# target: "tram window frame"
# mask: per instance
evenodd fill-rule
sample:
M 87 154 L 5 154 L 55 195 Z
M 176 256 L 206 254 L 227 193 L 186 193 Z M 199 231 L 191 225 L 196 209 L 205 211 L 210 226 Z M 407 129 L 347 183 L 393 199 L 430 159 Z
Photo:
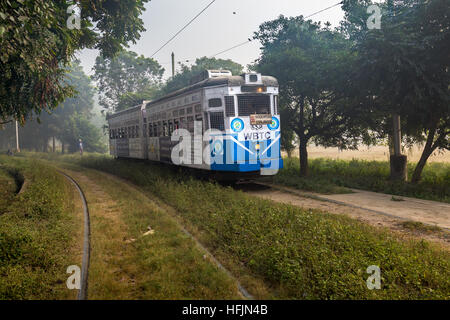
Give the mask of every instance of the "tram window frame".
M 191 106 L 192 107 L 187 107 L 186 110 L 186 115 L 192 114 L 193 112 L 193 107 Z
M 136 131 L 135 129 L 136 138 L 140 138 L 140 126 L 138 125 L 136 125 Z
M 279 103 L 279 99 L 278 95 L 274 95 L 273 98 L 274 96 L 274 113 L 275 115 L 279 115 L 279 106 L 278 108 Z
M 148 124 L 144 123 L 143 128 L 143 137 L 147 137 L 147 125 Z

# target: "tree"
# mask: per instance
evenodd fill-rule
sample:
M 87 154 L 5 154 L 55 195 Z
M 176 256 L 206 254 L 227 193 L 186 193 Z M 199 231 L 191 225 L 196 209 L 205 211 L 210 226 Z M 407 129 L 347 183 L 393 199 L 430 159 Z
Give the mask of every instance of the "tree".
M 144 4 L 149 0 L 126 0 L 122 1 L 100 0 L 93 1 L 81 0 L 76 2 L 81 10 L 80 28 L 69 28 L 71 14 L 66 12 L 75 1 L 23 0 L 0 1 L 0 4 L 0 72 L 0 123 L 10 121 L 11 117 L 23 122 L 33 113 L 38 116 L 42 110 L 51 110 L 61 103 L 67 97 L 74 93 L 71 87 L 65 83 L 66 66 L 72 59 L 76 51 L 85 48 L 98 48 L 104 56 L 112 56 L 129 42 L 135 42 L 140 36 L 140 32 L 144 31 L 143 22 L 139 17 L 144 10 Z
M 191 80 L 197 76 L 205 70 L 229 70 L 234 75 L 240 75 L 243 71 L 243 66 L 229 59 L 228 60 L 212 58 L 203 57 L 201 58 L 197 58 L 195 62 L 192 66 L 188 66 L 184 64 L 181 64 L 181 72 L 178 73 L 166 83 L 166 86 L 162 89 L 161 94 L 162 95 L 172 92 L 187 86 L 191 84 Z
M 47 152 L 48 144 L 51 138 L 60 140 L 64 148 L 67 145 L 71 151 L 76 150 L 78 145 L 78 139 L 83 139 L 85 151 L 104 152 L 106 148 L 101 138 L 101 130 L 91 123 L 92 112 L 94 104 L 94 95 L 95 91 L 90 79 L 83 71 L 78 60 L 69 66 L 69 72 L 67 78 L 67 83 L 73 87 L 76 95 L 67 99 L 57 108 L 49 112 L 44 112 L 40 115 L 39 120 L 30 120 L 19 130 L 22 149 L 29 149 L 39 151 Z M 2 132 L 2 140 L 11 140 L 8 136 Z M 9 136 L 14 135 L 15 131 L 10 131 Z
M 350 51 L 351 44 L 341 33 L 329 30 L 329 24 L 322 28 L 320 23 L 304 20 L 302 16 L 289 18 L 280 15 L 279 19 L 263 23 L 253 37 L 262 43 L 262 55 L 256 62 L 256 69 L 262 73 L 273 75 L 278 79 L 280 86 L 280 106 L 285 116 L 284 126 L 293 130 L 299 138 L 300 164 L 300 175 L 308 175 L 308 159 L 307 146 L 310 141 L 328 147 L 335 146 L 342 149 L 349 148 L 356 148 L 362 137 L 367 143 L 370 139 L 367 129 L 369 124 L 366 117 L 364 102 L 354 99 L 347 87 L 349 69 L 354 58 Z
M 95 72 L 93 79 L 97 81 L 100 94 L 99 104 L 107 110 L 115 111 L 119 111 L 132 106 L 125 102 L 133 95 L 133 104 L 139 94 L 141 96 L 149 94 L 148 99 L 156 92 L 155 88 L 159 86 L 164 70 L 155 60 L 138 55 L 131 51 L 121 51 L 118 55 L 112 58 L 106 58 L 101 56 L 97 57 L 94 68 Z
M 354 78 L 354 86 L 361 95 L 376 97 L 378 109 L 384 113 L 385 118 L 392 114 L 400 114 L 403 130 L 408 137 L 416 142 L 425 142 L 424 150 L 412 176 L 411 182 L 418 182 L 427 160 L 436 149 L 449 150 L 450 120 L 449 68 L 450 54 L 450 3 L 444 0 L 402 0 L 390 1 L 380 4 L 384 10 L 381 30 L 367 30 L 365 23 L 367 16 L 363 9 L 369 2 L 352 0 L 346 1 L 343 7 L 346 12 L 346 21 L 343 25 L 345 31 L 354 41 L 354 49 L 357 53 L 358 58 L 355 65 L 359 69 Z M 359 23 L 359 27 L 354 27 Z

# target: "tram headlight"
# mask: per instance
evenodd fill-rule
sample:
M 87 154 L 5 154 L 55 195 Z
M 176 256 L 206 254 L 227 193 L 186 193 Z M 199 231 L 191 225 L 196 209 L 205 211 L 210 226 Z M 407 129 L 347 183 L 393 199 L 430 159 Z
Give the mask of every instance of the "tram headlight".
M 260 149 L 260 144 L 259 143 L 255 145 L 255 150 L 259 151 Z

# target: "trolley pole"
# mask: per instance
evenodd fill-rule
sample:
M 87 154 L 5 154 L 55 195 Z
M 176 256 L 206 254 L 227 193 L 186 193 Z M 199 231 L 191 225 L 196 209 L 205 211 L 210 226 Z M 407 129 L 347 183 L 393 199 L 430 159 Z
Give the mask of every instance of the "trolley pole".
M 172 77 L 176 76 L 175 75 L 175 56 L 173 51 L 171 55 L 172 61 Z
M 16 151 L 19 152 L 20 152 L 19 142 L 18 127 L 18 122 L 16 119 L 15 123 L 16 127 Z

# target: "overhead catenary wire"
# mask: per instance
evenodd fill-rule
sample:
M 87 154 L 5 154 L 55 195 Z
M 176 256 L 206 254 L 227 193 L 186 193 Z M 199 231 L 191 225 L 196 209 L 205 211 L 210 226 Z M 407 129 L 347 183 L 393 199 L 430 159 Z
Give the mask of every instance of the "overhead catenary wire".
M 215 54 L 210 56 L 212 58 L 245 45 L 253 41 L 249 37 L 246 41 L 242 42 L 231 47 L 221 51 Z M 307 19 L 316 15 L 343 4 L 343 0 L 333 5 L 317 11 L 304 17 L 304 19 Z M 198 16 L 208 8 L 215 0 L 214 0 L 206 7 L 190 22 L 173 37 L 174 38 L 192 22 Z M 169 41 L 154 54 L 153 53 L 152 57 L 158 52 L 167 44 L 174 39 L 170 39 Z M 191 58 L 187 59 L 179 59 L 188 62 L 188 61 L 193 59 L 195 58 Z M 170 64 L 168 63 L 160 63 L 163 64 Z
M 248 38 L 248 40 L 244 42 L 240 43 L 222 51 L 216 54 L 211 56 L 211 57 L 215 57 L 218 55 L 225 53 L 234 49 L 242 46 L 251 42 L 253 40 L 250 38 Z M 304 17 L 304 19 L 306 19 L 323 12 L 333 8 L 343 3 L 343 1 L 340 1 L 340 2 L 328 7 L 315 12 L 309 15 Z
M 213 0 L 204 8 L 193 18 L 184 26 L 173 36 L 160 47 L 156 52 L 151 55 L 152 58 L 168 44 L 174 39 L 183 31 L 193 22 L 205 11 L 217 0 Z

